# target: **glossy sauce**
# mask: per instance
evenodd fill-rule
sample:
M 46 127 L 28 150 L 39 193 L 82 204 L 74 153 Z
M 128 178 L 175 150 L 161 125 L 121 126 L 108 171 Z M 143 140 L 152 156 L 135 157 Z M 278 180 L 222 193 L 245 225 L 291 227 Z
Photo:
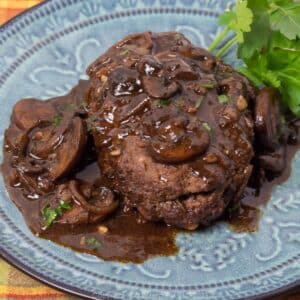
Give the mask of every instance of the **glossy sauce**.
M 237 73 L 234 69 L 215 58 L 207 51 L 194 45 L 180 33 L 156 33 L 147 32 L 128 36 L 110 48 L 87 68 L 87 73 L 90 78 L 90 87 L 87 99 L 89 117 L 93 118 L 92 131 L 102 175 L 107 178 L 111 189 L 116 190 L 121 194 L 127 207 L 137 210 L 150 222 L 159 220 L 176 227 L 193 230 L 202 225 L 207 225 L 222 215 L 226 205 L 239 200 L 241 191 L 251 174 L 253 127 L 250 105 L 255 96 L 255 91 L 246 78 Z
M 47 230 L 40 234 L 41 237 L 54 241 L 59 244 L 70 247 L 78 251 L 85 252 L 98 256 L 105 260 L 115 260 L 125 262 L 141 263 L 150 257 L 160 255 L 165 256 L 177 254 L 178 250 L 175 241 L 175 237 L 178 230 L 161 223 L 144 222 L 138 215 L 132 212 L 124 213 L 121 208 L 112 216 L 103 222 L 96 224 L 90 224 L 82 226 L 68 226 L 55 224 Z M 99 168 L 96 162 L 89 163 L 75 175 L 75 178 L 83 180 L 90 183 L 101 182 L 101 177 Z M 90 238 L 94 238 L 100 242 L 101 246 L 95 248 L 87 242 Z
M 258 175 L 254 172 L 252 176 L 249 181 L 248 185 L 245 189 L 241 202 L 240 209 L 236 212 L 231 215 L 227 215 L 226 218 L 231 229 L 232 229 L 236 232 L 256 232 L 259 228 L 259 221 L 263 214 L 264 205 L 267 203 L 271 196 L 273 188 L 274 187 L 286 181 L 289 177 L 291 173 L 291 164 L 295 154 L 300 148 L 299 143 L 294 145 L 287 145 L 287 163 L 286 167 L 281 175 L 277 177 L 272 178 L 268 180 L 266 179 L 260 183 L 254 178 Z
M 113 216 L 102 222 L 92 224 L 76 225 L 78 226 L 54 224 L 46 230 L 41 230 L 41 222 L 42 218 L 41 213 L 42 207 L 38 198 L 28 197 L 26 189 L 18 185 L 12 187 L 11 176 L 14 170 L 12 167 L 13 156 L 6 146 L 4 149 L 4 160 L 2 166 L 2 171 L 6 185 L 8 191 L 11 199 L 21 211 L 29 227 L 35 235 L 51 240 L 57 243 L 74 249 L 78 251 L 89 253 L 100 257 L 105 260 L 115 260 L 125 262 L 129 262 L 140 263 L 151 257 L 159 255 L 173 255 L 177 253 L 178 249 L 175 242 L 175 237 L 178 230 L 161 223 L 144 222 L 139 216 L 132 212 L 125 213 L 121 207 Z M 79 163 L 75 170 L 75 174 L 68 176 L 75 179 L 79 179 L 90 184 L 94 184 L 100 186 L 105 184 L 102 179 L 99 168 L 96 161 L 96 156 L 93 152 L 92 145 L 88 145 L 86 150 L 82 157 L 84 157 Z M 48 101 L 54 105 L 65 106 L 72 104 L 81 102 L 86 92 L 87 82 L 81 81 L 77 87 L 75 87 L 71 93 L 63 97 L 55 98 Z M 97 240 L 97 245 L 89 243 L 92 237 Z
M 161 255 L 165 256 L 177 254 L 178 250 L 175 240 L 176 234 L 180 231 L 162 223 L 146 222 L 142 220 L 140 216 L 133 212 L 124 212 L 121 207 L 113 216 L 98 224 L 79 225 L 77 226 L 55 224 L 45 231 L 40 231 L 41 207 L 38 200 L 28 198 L 24 196 L 24 189 L 17 187 L 12 187 L 9 181 L 10 175 L 13 170 L 11 166 L 12 154 L 8 151 L 4 151 L 4 161 L 2 166 L 3 174 L 10 197 L 21 211 L 28 225 L 34 233 L 43 238 L 51 240 L 57 243 L 71 248 L 77 251 L 89 253 L 100 257 L 105 260 L 115 260 L 125 262 L 141 263 L 151 257 Z M 241 207 L 238 213 L 228 216 L 228 222 L 233 230 L 239 232 L 252 232 L 257 230 L 258 222 L 261 215 L 262 205 L 267 202 L 271 194 L 273 186 L 283 182 L 289 177 L 290 171 L 290 162 L 298 148 L 298 144 L 293 146 L 288 146 L 288 166 L 285 171 L 281 176 L 269 181 L 265 181 L 259 186 L 252 179 L 244 193 Z M 84 159 L 79 164 L 76 173 L 72 175 L 73 178 L 82 180 L 91 184 L 104 184 L 101 179 L 100 171 L 96 162 L 96 155 L 88 146 L 89 150 L 84 155 Z M 86 82 L 81 82 L 74 92 L 64 97 L 57 98 L 49 101 L 60 105 L 73 103 L 75 98 L 77 102 L 84 97 L 87 85 Z M 97 245 L 89 243 L 91 239 L 97 241 Z

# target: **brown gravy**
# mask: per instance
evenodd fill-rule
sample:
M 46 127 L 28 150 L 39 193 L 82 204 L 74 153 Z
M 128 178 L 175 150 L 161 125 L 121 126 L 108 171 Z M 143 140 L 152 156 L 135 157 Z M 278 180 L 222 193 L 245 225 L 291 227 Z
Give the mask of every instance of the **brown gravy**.
M 291 173 L 291 163 L 296 153 L 299 148 L 299 144 L 295 145 L 288 145 L 287 150 L 287 164 L 285 169 L 281 175 L 272 179 L 266 180 L 259 184 L 253 180 L 250 179 L 250 183 L 246 188 L 244 192 L 239 211 L 231 216 L 227 216 L 227 220 L 230 227 L 236 232 L 254 232 L 258 230 L 258 226 L 259 220 L 262 214 L 263 206 L 267 203 L 270 198 L 272 193 L 273 187 L 278 185 L 286 181 L 289 177 Z M 252 177 L 256 176 L 255 172 Z
M 41 208 L 38 200 L 30 199 L 24 196 L 24 189 L 17 187 L 12 187 L 10 183 L 10 175 L 13 170 L 11 166 L 12 154 L 4 148 L 4 158 L 2 169 L 5 182 L 11 199 L 21 211 L 28 225 L 34 233 L 43 238 L 48 239 L 81 252 L 89 253 L 100 257 L 105 260 L 115 260 L 125 262 L 141 263 L 151 257 L 160 255 L 165 256 L 177 254 L 178 250 L 175 240 L 176 234 L 178 230 L 161 223 L 144 222 L 138 216 L 133 213 L 127 213 L 120 210 L 107 220 L 98 224 L 94 224 L 74 226 L 61 225 L 55 224 L 45 231 L 39 232 L 40 222 Z M 288 166 L 282 175 L 272 180 L 263 182 L 260 187 L 254 186 L 248 186 L 244 194 L 241 208 L 237 214 L 232 215 L 227 218 L 231 228 L 238 232 L 252 232 L 257 230 L 257 226 L 260 215 L 260 207 L 267 202 L 271 194 L 273 186 L 283 182 L 287 179 L 290 173 L 290 163 L 299 146 L 298 144 L 293 146 L 288 146 Z M 78 168 L 76 174 L 72 174 L 72 178 L 77 178 L 90 183 L 101 182 L 101 175 L 95 159 L 92 153 L 86 153 L 84 160 Z M 87 86 L 86 82 L 81 82 L 74 92 L 65 96 L 49 100 L 60 105 L 81 101 Z

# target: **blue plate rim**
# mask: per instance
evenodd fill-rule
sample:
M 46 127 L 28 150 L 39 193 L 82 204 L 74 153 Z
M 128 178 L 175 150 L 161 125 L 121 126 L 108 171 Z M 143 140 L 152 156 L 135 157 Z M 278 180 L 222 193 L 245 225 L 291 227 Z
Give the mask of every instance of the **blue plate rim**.
M 18 269 L 22 271 L 33 278 L 49 286 L 68 293 L 72 295 L 81 297 L 85 299 L 113 300 L 118 300 L 115 298 L 107 297 L 90 293 L 89 292 L 67 284 L 59 282 L 54 279 L 48 277 L 44 274 L 35 270 L 29 266 L 25 264 L 7 251 L 0 245 L 0 257 Z M 265 298 L 276 296 L 293 289 L 294 288 L 300 287 L 300 280 L 297 280 L 294 282 L 277 289 L 264 293 L 259 294 L 251 297 L 239 298 L 242 300 L 252 300 L 267 299 Z M 6 30 L 14 23 L 25 17 L 27 15 L 34 12 L 52 2 L 49 0 L 44 0 L 43 2 L 39 3 L 24 11 L 4 23 L 5 24 L 0 25 L 0 31 L 2 34 Z
M 117 300 L 119 299 L 109 297 L 99 296 L 100 295 L 95 296 L 94 294 L 77 288 L 73 286 L 61 283 L 53 279 L 48 277 L 44 274 L 36 271 L 32 268 L 24 264 L 14 256 L 10 254 L 4 249 L 0 246 L 0 257 L 4 259 L 4 260 L 33 278 L 37 279 L 39 281 L 48 285 L 49 286 L 60 290 L 76 296 L 79 296 L 85 299 L 108 300 Z M 284 292 L 291 290 L 300 286 L 300 280 L 296 280 L 295 282 L 275 290 L 257 295 L 239 299 L 242 300 L 262 300 L 271 297 L 279 295 Z

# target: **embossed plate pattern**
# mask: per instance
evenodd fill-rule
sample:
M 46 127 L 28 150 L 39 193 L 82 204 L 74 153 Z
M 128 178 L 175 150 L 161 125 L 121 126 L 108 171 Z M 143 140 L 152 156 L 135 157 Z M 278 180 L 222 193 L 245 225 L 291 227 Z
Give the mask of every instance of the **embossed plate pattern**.
M 272 198 L 264 209 L 259 231 L 253 234 L 235 234 L 227 228 L 226 224 L 220 223 L 197 233 L 179 235 L 177 241 L 181 252 L 175 257 L 158 257 L 139 265 L 105 262 L 93 256 L 77 253 L 71 250 L 33 236 L 26 226 L 20 213 L 8 198 L 2 178 L 0 182 L 0 252 L 6 258 L 29 273 L 53 285 L 72 292 L 93 298 L 108 297 L 123 299 L 238 299 L 273 293 L 277 291 L 300 283 L 300 220 L 299 216 L 300 202 L 300 152 L 294 158 L 292 174 L 288 181 L 275 189 Z M 0 127 L 1 147 L 3 143 L 3 133 L 8 124 L 12 107 L 18 99 L 31 96 L 44 99 L 65 93 L 81 78 L 85 78 L 84 70 L 88 64 L 113 43 L 129 33 L 149 30 L 156 31 L 178 30 L 185 34 L 195 43 L 206 47 L 218 31 L 216 19 L 231 1 L 225 0 L 67 0 L 51 0 L 15 19 L 0 29 L 0 82 L 1 120 Z M 237 63 L 232 52 L 227 58 L 228 62 Z

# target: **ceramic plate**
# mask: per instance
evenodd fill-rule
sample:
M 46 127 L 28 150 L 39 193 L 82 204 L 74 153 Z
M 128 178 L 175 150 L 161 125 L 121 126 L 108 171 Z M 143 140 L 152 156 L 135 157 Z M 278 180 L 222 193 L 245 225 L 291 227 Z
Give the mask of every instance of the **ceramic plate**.
M 259 231 L 252 234 L 237 234 L 228 229 L 227 225 L 220 222 L 205 230 L 189 234 L 180 234 L 177 239 L 177 243 L 180 248 L 179 254 L 173 257 L 158 257 L 139 265 L 103 261 L 93 256 L 78 253 L 45 240 L 35 237 L 26 226 L 20 213 L 9 199 L 1 177 L 0 182 L 0 251 L 4 258 L 39 279 L 67 291 L 92 298 L 145 299 L 234 299 L 258 297 L 268 294 L 272 294 L 300 283 L 300 152 L 294 158 L 292 174 L 288 181 L 275 188 L 271 199 L 263 210 Z M 51 0 L 29 11 L 10 22 L 0 29 L 0 135 L 2 144 L 4 130 L 8 126 L 11 110 L 17 100 L 24 97 L 46 98 L 64 94 L 81 78 L 85 78 L 85 67 L 111 45 L 129 33 L 147 31 L 167 31 L 174 30 L 182 32 L 197 45 L 207 47 L 218 31 L 217 18 L 230 2 L 225 0 Z M 233 54 L 226 59 L 231 63 L 235 61 Z

